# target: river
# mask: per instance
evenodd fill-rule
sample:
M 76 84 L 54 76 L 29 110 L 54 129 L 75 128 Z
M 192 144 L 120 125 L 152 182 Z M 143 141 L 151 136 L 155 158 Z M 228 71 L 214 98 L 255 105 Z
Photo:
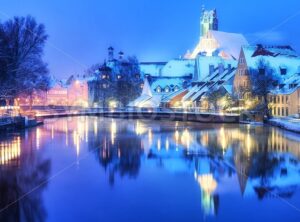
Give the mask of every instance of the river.
M 208 124 L 159 121 L 109 119 L 94 117 L 74 117 L 72 118 L 50 119 L 42 126 L 24 131 L 2 135 L 0 139 L 0 221 L 48 221 L 52 222 L 65 221 L 132 221 L 166 222 L 173 221 L 300 221 L 300 136 L 276 128 L 259 126 Z

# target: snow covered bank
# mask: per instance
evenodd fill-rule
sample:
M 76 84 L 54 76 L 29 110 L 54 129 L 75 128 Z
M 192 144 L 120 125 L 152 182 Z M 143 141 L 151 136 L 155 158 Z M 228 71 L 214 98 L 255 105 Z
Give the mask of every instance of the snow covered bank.
M 275 126 L 291 131 L 298 133 L 300 133 L 300 120 L 289 118 L 272 118 L 274 119 L 270 119 L 269 122 L 271 125 Z

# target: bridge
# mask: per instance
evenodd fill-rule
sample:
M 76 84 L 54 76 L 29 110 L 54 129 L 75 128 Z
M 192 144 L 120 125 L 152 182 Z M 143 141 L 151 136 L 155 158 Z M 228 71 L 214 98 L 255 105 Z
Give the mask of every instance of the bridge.
M 224 113 L 206 112 L 199 110 L 168 109 L 161 108 L 151 109 L 109 109 L 105 108 L 83 109 L 76 109 L 54 108 L 56 109 L 36 110 L 36 118 L 40 119 L 44 119 L 65 117 L 88 116 L 97 116 L 113 118 L 132 119 L 141 119 L 158 120 L 181 121 L 185 121 L 207 123 L 240 123 L 240 114 Z

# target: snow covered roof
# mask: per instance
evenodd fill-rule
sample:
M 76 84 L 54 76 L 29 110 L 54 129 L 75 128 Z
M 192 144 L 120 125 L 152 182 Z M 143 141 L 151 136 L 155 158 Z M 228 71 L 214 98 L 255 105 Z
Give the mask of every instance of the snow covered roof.
M 220 57 L 200 57 L 197 64 L 198 70 L 198 78 L 195 85 L 189 88 L 187 93 L 182 99 L 182 101 L 194 101 L 201 100 L 206 94 L 212 90 L 217 90 L 223 87 L 228 93 L 232 92 L 232 88 L 233 80 L 235 73 L 237 61 L 233 60 L 225 60 Z M 209 66 L 212 66 L 211 70 L 209 70 Z M 204 72 L 205 74 L 201 73 Z
M 195 62 L 195 60 L 193 59 L 174 59 L 172 60 L 171 60 L 163 67 L 161 75 L 163 77 L 182 77 L 189 76 L 194 74 Z
M 212 67 L 215 69 L 219 67 L 221 64 L 226 69 L 227 67 L 227 69 L 231 67 L 237 67 L 237 61 L 232 59 L 230 60 L 226 60 L 219 56 L 214 56 L 210 57 L 206 56 L 198 56 L 196 59 L 196 69 L 194 77 L 194 81 L 197 82 L 205 81 L 203 80 L 208 76 L 210 72 L 210 68 Z
M 183 85 L 184 80 L 181 78 L 171 78 L 161 77 L 163 78 L 159 78 L 153 82 L 151 86 L 152 90 L 154 90 L 158 87 L 160 87 L 164 89 L 164 88 L 168 87 L 172 88 L 176 87 L 176 86 L 181 88 Z
M 156 77 L 160 76 L 161 75 L 161 71 L 163 67 L 168 63 L 166 62 L 142 62 L 144 63 L 140 63 L 140 67 L 141 71 L 144 75 L 150 75 Z
M 239 57 L 240 51 L 242 46 L 248 45 L 248 42 L 245 37 L 241 34 L 236 33 L 232 33 L 217 31 L 212 31 L 214 30 L 208 32 L 216 39 L 216 40 L 218 43 L 220 52 L 221 51 L 223 51 L 231 55 L 233 58 L 238 59 Z
M 151 88 L 149 82 L 147 78 L 145 78 L 144 83 L 142 94 L 142 96 L 147 96 L 151 97 L 153 96 L 152 93 Z
M 145 77 L 143 90 L 141 96 L 139 97 L 135 100 L 128 104 L 129 107 L 133 107 L 148 108 L 156 108 L 160 106 L 160 104 L 162 96 L 160 95 L 153 95 L 148 81 Z
M 210 30 L 205 36 L 200 38 L 200 41 L 194 50 L 190 57 L 191 58 L 196 58 L 199 54 L 204 53 L 205 53 L 209 56 L 213 56 L 211 55 L 217 52 L 218 54 L 224 58 L 231 59 L 238 59 L 242 46 L 247 45 L 248 45 L 248 41 L 246 39 L 242 34 L 225 32 Z
M 230 94 L 233 94 L 233 85 L 229 85 L 225 84 L 221 86 Z
M 271 91 L 271 94 L 276 95 L 289 95 L 293 93 L 300 88 L 300 73 L 297 73 L 293 75 L 288 79 L 286 80 L 280 85 L 283 85 L 279 88 L 277 88 Z
M 258 69 L 259 63 L 262 61 L 269 66 L 274 71 L 273 75 L 277 77 L 281 86 L 281 87 L 273 90 L 272 94 L 289 94 L 295 91 L 297 86 L 300 85 L 299 77 L 300 69 L 299 71 L 300 63 L 300 58 L 294 50 L 289 46 L 266 46 L 259 45 L 255 46 L 247 46 L 242 48 L 243 52 L 245 56 L 246 62 L 249 69 Z M 290 84 L 295 84 L 292 88 Z

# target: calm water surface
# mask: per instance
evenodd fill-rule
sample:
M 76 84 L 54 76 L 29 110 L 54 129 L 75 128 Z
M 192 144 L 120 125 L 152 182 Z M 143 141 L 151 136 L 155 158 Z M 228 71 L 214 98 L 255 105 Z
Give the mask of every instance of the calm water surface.
M 188 123 L 104 119 L 93 117 L 82 117 L 78 118 L 48 120 L 44 126 L 23 132 L 2 136 L 0 142 L 0 221 L 48 221 L 53 222 L 64 221 L 103 221 L 107 222 L 114 221 L 164 221 L 300 221 L 300 136 L 274 128 L 237 125 L 207 125 Z

